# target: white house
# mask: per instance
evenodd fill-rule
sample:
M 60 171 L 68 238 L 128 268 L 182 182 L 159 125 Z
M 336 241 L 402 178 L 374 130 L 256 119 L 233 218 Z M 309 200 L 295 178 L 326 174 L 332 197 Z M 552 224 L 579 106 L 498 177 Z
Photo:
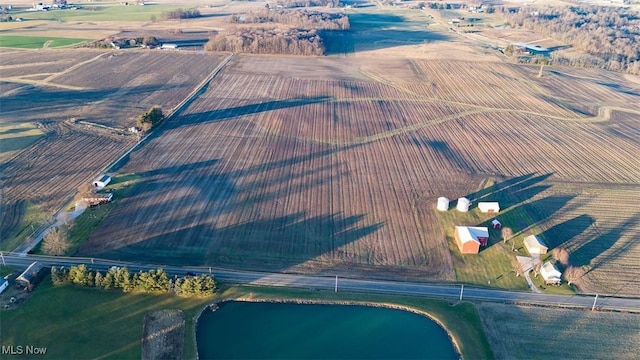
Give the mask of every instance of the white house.
M 561 276 L 562 274 L 551 262 L 547 261 L 542 266 L 540 269 L 540 273 L 544 280 L 546 284 L 560 284 L 561 280 Z
M 530 235 L 524 238 L 524 245 L 531 256 L 537 255 L 546 254 L 548 249 L 548 248 L 539 238 L 534 235 Z
M 500 207 L 498 202 L 478 202 L 478 207 L 482 213 L 497 213 L 500 211 Z
M 94 181 L 93 184 L 96 189 L 96 190 L 100 190 L 108 185 L 111 181 L 111 177 L 107 175 L 103 175 L 102 177 L 97 180 Z

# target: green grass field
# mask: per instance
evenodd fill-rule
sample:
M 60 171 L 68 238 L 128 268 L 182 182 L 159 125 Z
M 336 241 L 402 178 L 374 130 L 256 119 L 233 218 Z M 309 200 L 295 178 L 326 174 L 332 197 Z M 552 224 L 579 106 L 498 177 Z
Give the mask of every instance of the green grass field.
M 22 202 L 19 206 L 24 207 L 20 210 L 25 214 L 21 217 L 21 221 L 16 232 L 12 237 L 3 237 L 0 246 L 0 251 L 11 251 L 21 244 L 35 231 L 46 224 L 52 214 L 43 211 L 36 205 L 30 202 Z
M 77 9 L 56 10 L 44 12 L 24 12 L 16 13 L 14 17 L 20 17 L 26 20 L 49 20 L 58 22 L 75 21 L 150 21 L 154 16 L 159 20 L 163 12 L 175 10 L 182 7 L 176 5 L 164 5 L 154 4 L 142 6 L 132 5 L 126 6 L 115 3 L 109 4 L 87 4 Z M 191 7 L 188 6 L 182 6 L 185 10 Z
M 143 319 L 148 312 L 163 309 L 180 309 L 185 311 L 186 322 L 184 359 L 195 359 L 195 352 L 193 319 L 206 304 L 223 299 L 251 298 L 256 299 L 287 299 L 333 301 L 382 302 L 409 306 L 429 313 L 443 323 L 449 330 L 460 346 L 464 357 L 476 359 L 493 358 L 489 345 L 483 332 L 479 316 L 475 306 L 469 303 L 461 303 L 453 306 L 445 301 L 406 297 L 342 293 L 335 292 L 251 287 L 238 287 L 224 288 L 212 299 L 187 299 L 171 296 L 158 296 L 135 294 L 125 294 L 117 291 L 107 292 L 94 289 L 69 286 L 53 287 L 48 276 L 29 299 L 16 310 L 5 310 L 0 313 L 2 320 L 2 345 L 32 344 L 38 347 L 47 347 L 47 354 L 42 359 L 141 358 L 141 339 Z M 19 357 L 3 356 L 4 360 Z
M 47 47 L 59 48 L 82 44 L 93 40 L 95 39 L 82 39 L 72 38 L 50 37 L 23 36 L 13 35 L 2 35 L 0 38 L 0 47 L 19 48 L 33 48 L 31 49 Z

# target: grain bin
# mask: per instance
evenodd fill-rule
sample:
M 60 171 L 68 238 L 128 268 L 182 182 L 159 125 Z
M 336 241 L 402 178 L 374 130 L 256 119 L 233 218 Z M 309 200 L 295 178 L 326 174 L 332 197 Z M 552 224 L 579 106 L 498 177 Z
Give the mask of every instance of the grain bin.
M 470 200 L 464 197 L 462 197 L 458 199 L 456 209 L 461 212 L 466 212 L 468 211 L 471 204 Z
M 449 209 L 449 205 L 450 201 L 448 198 L 444 197 L 439 197 L 437 201 L 437 210 L 442 211 L 446 211 Z

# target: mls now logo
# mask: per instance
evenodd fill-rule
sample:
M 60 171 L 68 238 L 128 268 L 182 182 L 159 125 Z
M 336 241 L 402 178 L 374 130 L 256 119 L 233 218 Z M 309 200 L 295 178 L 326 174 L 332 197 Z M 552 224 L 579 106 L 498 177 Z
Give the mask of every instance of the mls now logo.
M 45 355 L 47 351 L 47 347 L 41 347 L 17 345 L 16 346 L 12 345 L 4 346 L 3 344 L 1 351 L 2 355 Z

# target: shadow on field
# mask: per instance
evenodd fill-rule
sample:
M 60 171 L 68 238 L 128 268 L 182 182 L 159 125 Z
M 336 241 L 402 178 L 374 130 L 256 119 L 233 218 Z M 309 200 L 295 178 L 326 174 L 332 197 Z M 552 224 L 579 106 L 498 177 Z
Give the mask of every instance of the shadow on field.
M 595 220 L 590 216 L 586 214 L 583 214 L 553 226 L 540 234 L 550 249 L 561 246 L 566 243 L 569 242 L 576 237 L 582 234 L 594 224 Z
M 501 209 L 506 209 L 532 198 L 550 188 L 552 185 L 538 185 L 542 182 L 549 178 L 554 173 L 551 173 L 535 176 L 535 172 L 506 180 L 502 182 L 497 182 L 491 186 L 479 190 L 466 196 L 470 200 L 476 204 L 480 201 L 499 201 Z
M 447 35 L 433 31 L 422 30 L 426 25 L 421 22 L 412 22 L 401 16 L 390 14 L 366 13 L 349 13 L 350 29 L 346 31 L 338 30 L 323 30 L 319 33 L 326 47 L 325 55 L 343 54 L 388 48 L 399 46 L 420 44 L 438 41 L 445 41 L 449 39 Z
M 601 233 L 600 231 L 596 230 L 596 236 L 582 245 L 570 254 L 571 262 L 574 266 L 592 265 L 589 271 L 593 271 L 629 251 L 631 247 L 637 246 L 637 238 L 633 234 L 640 224 L 640 212 L 636 214 L 623 222 L 614 226 Z M 632 235 L 627 238 L 624 242 L 619 243 L 625 234 L 631 233 Z M 594 262 L 593 260 L 612 249 L 614 249 Z
M 306 97 L 280 100 L 276 100 L 222 109 L 213 110 L 205 112 L 182 115 L 169 120 L 161 130 L 165 131 L 183 126 L 216 122 L 246 115 L 250 115 L 280 109 L 301 106 L 328 101 L 331 97 L 323 96 L 316 97 Z

